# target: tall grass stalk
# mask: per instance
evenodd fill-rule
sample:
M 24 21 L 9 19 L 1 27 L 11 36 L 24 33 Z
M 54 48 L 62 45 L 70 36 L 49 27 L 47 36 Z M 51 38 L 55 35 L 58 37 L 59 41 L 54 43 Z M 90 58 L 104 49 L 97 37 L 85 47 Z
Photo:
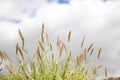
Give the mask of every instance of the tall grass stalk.
M 97 70 L 102 67 L 102 65 L 98 66 L 94 65 L 91 69 L 87 69 L 89 68 L 89 63 L 87 63 L 87 58 L 91 56 L 92 56 L 94 48 L 93 45 L 93 43 L 91 43 L 89 47 L 84 49 L 84 51 L 80 54 L 76 56 L 73 56 L 71 50 L 69 50 L 63 41 L 58 37 L 56 46 L 58 49 L 58 59 L 56 59 L 55 53 L 54 53 L 52 44 L 49 38 L 48 33 L 45 33 L 44 26 L 44 24 L 42 24 L 42 30 L 40 35 L 40 39 L 38 42 L 38 47 L 33 57 L 30 57 L 30 55 L 26 49 L 25 46 L 25 39 L 21 31 L 22 30 L 18 30 L 19 35 L 22 42 L 22 45 L 19 45 L 19 43 L 16 44 L 16 55 L 18 64 L 17 66 L 18 68 L 16 69 L 11 61 L 10 57 L 5 52 L 0 50 L 0 56 L 1 60 L 0 65 L 4 64 L 6 65 L 4 67 L 0 69 L 0 71 L 4 70 L 8 72 L 7 74 L 3 75 L 0 76 L 0 80 L 95 80 L 98 75 Z M 69 45 L 71 36 L 71 31 L 69 31 L 67 39 Z M 102 48 L 101 47 L 98 51 L 98 55 L 97 57 L 99 61 L 100 57 L 100 56 Z M 82 49 L 85 41 L 85 35 L 81 43 L 81 47 Z M 66 58 L 65 56 L 64 59 L 61 58 L 64 53 L 66 54 Z M 105 67 L 105 76 L 107 76 L 107 70 Z M 6 60 L 10 64 L 5 64 Z M 73 63 L 73 60 L 77 60 L 75 61 Z M 27 57 L 27 59 L 24 58 Z M 37 61 L 37 62 L 34 61 L 38 60 Z M 45 44 L 46 43 L 48 44 Z

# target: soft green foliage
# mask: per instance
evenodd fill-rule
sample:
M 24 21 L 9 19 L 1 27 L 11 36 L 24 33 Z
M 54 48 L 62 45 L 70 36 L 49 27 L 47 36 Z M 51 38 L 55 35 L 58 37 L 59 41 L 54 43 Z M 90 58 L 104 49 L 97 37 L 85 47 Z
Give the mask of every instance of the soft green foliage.
M 58 54 L 59 52 L 58 56 L 53 56 L 55 55 L 55 54 L 53 50 L 52 44 L 47 33 L 44 32 L 44 23 L 42 26 L 42 30 L 40 35 L 41 37 L 39 41 L 38 42 L 38 47 L 36 50 L 36 51 L 32 58 L 25 48 L 25 40 L 20 30 L 19 29 L 19 33 L 22 43 L 22 45 L 16 44 L 16 55 L 18 63 L 18 65 L 17 63 L 18 68 L 14 68 L 15 66 L 9 59 L 9 58 L 5 52 L 1 51 L 0 50 L 0 55 L 2 64 L 7 61 L 8 62 L 11 64 L 4 64 L 5 69 L 3 67 L 3 71 L 4 70 L 8 71 L 8 74 L 1 76 L 0 79 L 5 80 L 95 80 L 97 75 L 97 70 L 102 66 L 92 66 L 92 69 L 88 69 L 89 66 L 87 62 L 87 57 L 91 56 L 93 51 L 93 44 L 92 44 L 87 48 L 84 49 L 83 53 L 82 53 L 78 56 L 76 56 L 72 55 L 72 53 L 66 46 L 63 41 L 58 38 L 57 42 Z M 71 32 L 71 30 L 68 34 L 68 43 L 70 42 Z M 61 57 L 64 52 L 66 55 L 63 60 Z M 81 44 L 81 48 L 82 47 L 84 42 L 84 38 Z M 55 58 L 57 57 L 57 59 Z M 99 54 L 100 56 L 100 53 Z M 73 61 L 74 60 L 76 61 Z

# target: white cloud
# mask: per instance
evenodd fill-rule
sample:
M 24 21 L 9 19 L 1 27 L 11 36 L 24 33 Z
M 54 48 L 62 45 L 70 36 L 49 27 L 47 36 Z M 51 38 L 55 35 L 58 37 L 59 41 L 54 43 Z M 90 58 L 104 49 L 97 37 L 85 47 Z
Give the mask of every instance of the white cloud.
M 0 41 L 5 41 L 5 42 L 14 40 L 18 35 L 17 34 L 16 28 L 15 27 L 17 26 L 11 27 L 14 25 L 10 23 L 5 24 L 7 23 L 2 23 L 0 24 L 1 28 L 0 26 L 0 31 L 1 35 L 0 33 L 1 38 Z

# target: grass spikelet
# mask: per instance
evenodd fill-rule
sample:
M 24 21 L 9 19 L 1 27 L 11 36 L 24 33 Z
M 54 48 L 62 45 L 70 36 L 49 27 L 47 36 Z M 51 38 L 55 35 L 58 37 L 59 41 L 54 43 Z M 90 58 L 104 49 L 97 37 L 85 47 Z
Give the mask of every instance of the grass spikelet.
M 60 40 L 58 35 L 57 42 L 57 46 L 58 48 L 60 44 Z
M 18 42 L 16 45 L 16 56 L 18 52 Z
M 86 60 L 87 52 L 86 51 L 86 47 L 83 54 L 84 56 L 85 61 Z
M 99 69 L 104 65 L 101 65 L 96 68 Z
M 37 59 L 41 61 L 43 61 L 41 55 L 40 56 L 39 46 L 38 49 L 36 51 Z
M 7 60 L 11 61 L 10 57 L 6 54 L 8 53 L 3 52 L 3 53 L 5 56 Z
M 59 57 L 61 57 L 63 49 L 63 46 L 61 46 L 59 53 Z
M 92 74 L 94 75 L 98 74 L 97 73 L 96 74 L 97 70 L 96 66 L 92 68 Z
M 68 50 L 66 46 L 63 41 L 60 40 L 60 43 L 63 47 L 66 53 L 68 53 Z
M 68 42 L 70 42 L 71 33 L 71 29 L 68 34 Z
M 7 61 L 11 61 L 11 60 L 8 55 L 4 52 L 0 50 L 0 55 L 1 59 L 4 59 L 5 61 L 9 60 Z
M 8 67 L 10 66 L 5 65 L 5 67 L 10 74 L 14 73 L 13 72 L 12 68 Z
M 84 58 L 83 54 L 79 59 L 79 66 L 81 64 Z
M 44 32 L 44 23 L 42 23 L 42 35 Z
M 22 47 L 23 49 L 25 45 L 25 41 L 23 36 L 19 28 L 19 34 L 22 41 Z
M 6 60 L 6 57 L 4 57 L 3 53 L 0 49 L 0 56 L 3 61 L 3 59 Z
M 106 66 L 104 72 L 106 78 L 108 76 L 107 72 L 107 69 Z
M 40 41 L 39 40 L 39 44 L 42 50 L 45 51 L 43 43 Z
M 90 56 L 91 56 L 94 50 L 94 48 L 92 48 L 92 50 L 90 52 Z
M 93 45 L 93 42 L 89 47 L 87 51 L 88 53 L 90 49 L 91 49 Z
M 53 51 L 53 48 L 51 42 L 50 45 L 50 50 Z
M 100 57 L 100 56 L 102 48 L 100 48 L 98 52 L 98 56 L 97 57 L 99 61 Z
M 41 37 L 43 44 L 44 42 L 44 40 L 43 33 L 41 33 Z
M 55 66 L 54 55 L 53 53 L 52 55 L 52 64 L 54 68 Z
M 79 65 L 79 56 L 77 56 L 77 65 Z
M 49 47 L 50 44 L 50 40 L 47 32 L 46 35 L 46 40 Z
M 21 57 L 23 61 L 24 60 L 24 56 L 22 51 L 19 47 L 18 49 Z
M 80 65 L 84 59 L 84 54 L 79 55 L 81 56 L 77 56 L 77 64 Z
M 85 36 L 83 36 L 83 39 L 81 44 L 81 48 L 82 48 L 85 40 Z

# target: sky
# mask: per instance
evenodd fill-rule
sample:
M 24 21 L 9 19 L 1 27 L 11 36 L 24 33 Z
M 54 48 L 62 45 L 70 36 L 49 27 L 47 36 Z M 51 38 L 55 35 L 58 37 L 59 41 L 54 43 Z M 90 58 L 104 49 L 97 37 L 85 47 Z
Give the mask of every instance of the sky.
M 38 41 L 42 23 L 44 22 L 46 32 L 48 32 L 51 40 L 54 45 L 54 41 L 56 41 L 58 35 L 62 38 L 60 39 L 66 40 L 66 37 L 69 30 L 73 31 L 72 32 L 71 48 L 77 55 L 79 54 L 81 38 L 85 35 L 86 37 L 85 46 L 89 46 L 90 43 L 94 43 L 95 48 L 96 52 L 101 46 L 102 48 L 102 53 L 101 58 L 99 63 L 102 64 L 108 68 L 110 77 L 111 76 L 120 76 L 120 62 L 119 64 L 120 56 L 120 4 L 120 0 L 0 0 L 0 50 L 7 52 L 10 56 L 14 58 L 15 52 L 15 46 L 17 42 L 20 42 L 18 33 L 18 29 L 20 29 L 24 35 L 25 36 L 27 48 L 29 49 L 30 53 L 34 53 L 36 48 L 37 48 L 37 41 Z

